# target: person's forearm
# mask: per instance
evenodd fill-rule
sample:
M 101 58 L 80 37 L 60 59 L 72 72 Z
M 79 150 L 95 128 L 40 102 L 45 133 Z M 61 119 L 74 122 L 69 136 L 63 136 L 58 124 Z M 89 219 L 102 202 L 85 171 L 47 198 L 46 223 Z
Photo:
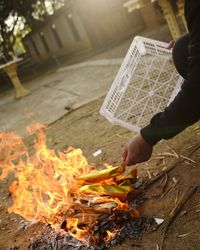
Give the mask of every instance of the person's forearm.
M 144 139 L 149 143 L 155 145 L 160 139 L 169 139 L 175 136 L 182 131 L 187 127 L 192 124 L 199 120 L 200 116 L 200 84 L 191 84 L 186 81 L 183 84 L 182 89 L 177 96 L 173 102 L 166 108 L 164 112 L 156 114 L 151 120 L 150 124 L 146 127 L 141 130 L 141 134 Z
M 164 139 L 168 139 L 173 137 L 190 125 L 194 123 L 200 119 L 200 2 L 195 0 L 187 0 L 186 3 L 186 16 L 188 24 L 189 32 L 189 41 L 187 63 L 188 64 L 186 77 L 187 81 L 184 82 L 181 90 L 178 95 L 172 103 L 166 108 L 164 112 L 155 115 L 151 120 L 149 125 L 141 130 L 141 134 L 146 141 L 151 144 L 156 144 L 159 140 Z

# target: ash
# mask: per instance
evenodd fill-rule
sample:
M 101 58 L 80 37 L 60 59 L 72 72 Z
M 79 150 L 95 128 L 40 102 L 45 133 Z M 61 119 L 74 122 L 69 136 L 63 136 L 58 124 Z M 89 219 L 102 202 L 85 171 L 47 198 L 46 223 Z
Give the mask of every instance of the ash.
M 124 213 L 117 221 L 110 221 L 102 222 L 93 228 L 96 241 L 95 243 L 89 240 L 89 244 L 85 246 L 85 243 L 78 240 L 74 238 L 67 233 L 57 233 L 49 226 L 47 226 L 44 232 L 40 235 L 38 239 L 29 246 L 28 250 L 102 250 L 122 243 L 125 238 L 129 238 L 135 240 L 140 240 L 142 232 L 147 231 L 152 231 L 157 225 L 154 218 L 142 217 L 135 219 L 132 218 L 128 213 Z M 105 243 L 103 239 L 105 236 L 105 231 L 108 230 L 112 231 L 120 227 L 121 230 L 111 242 Z

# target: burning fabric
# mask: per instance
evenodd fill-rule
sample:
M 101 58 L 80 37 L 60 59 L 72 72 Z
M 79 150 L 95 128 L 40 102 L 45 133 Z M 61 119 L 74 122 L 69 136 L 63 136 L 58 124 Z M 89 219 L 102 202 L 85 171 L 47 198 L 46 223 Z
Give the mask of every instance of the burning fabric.
M 0 179 L 6 178 L 10 172 L 14 173 L 15 179 L 8 190 L 12 193 L 13 205 L 8 209 L 9 213 L 13 212 L 20 215 L 27 220 L 33 222 L 42 222 L 48 224 L 58 232 L 64 232 L 88 245 L 98 245 L 100 241 L 109 242 L 121 232 L 122 228 L 117 221 L 122 220 L 124 215 L 128 215 L 129 219 L 139 217 L 138 211 L 130 207 L 128 203 L 128 197 L 134 197 L 135 193 L 133 184 L 136 180 L 136 168 L 126 172 L 124 166 L 120 166 L 114 167 L 107 165 L 102 170 L 98 171 L 88 164 L 80 149 L 70 149 L 66 151 L 57 153 L 53 150 L 47 148 L 45 135 L 43 134 L 44 125 L 36 124 L 27 128 L 32 135 L 37 130 L 34 146 L 34 154 L 29 155 L 28 150 L 20 137 L 13 132 L 0 134 L 0 166 L 2 169 Z M 104 222 L 104 226 L 98 229 L 98 225 Z M 108 226 L 112 223 L 112 227 Z

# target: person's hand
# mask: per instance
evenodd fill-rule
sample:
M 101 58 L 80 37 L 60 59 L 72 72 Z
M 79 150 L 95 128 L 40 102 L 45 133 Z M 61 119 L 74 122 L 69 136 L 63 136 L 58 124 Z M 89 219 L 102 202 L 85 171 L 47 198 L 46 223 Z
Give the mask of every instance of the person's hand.
M 174 46 L 175 42 L 174 40 L 171 40 L 168 45 L 167 48 L 167 49 L 172 50 Z M 172 56 L 169 60 L 170 63 L 173 64 L 173 59 Z
M 138 135 L 128 143 L 125 146 L 123 156 L 124 163 L 126 166 L 135 165 L 133 164 L 144 162 L 149 160 L 152 154 L 153 149 L 153 145 L 148 144 L 143 138 L 140 134 Z
M 175 41 L 173 40 L 171 40 L 168 45 L 167 49 L 172 49 L 174 47 Z

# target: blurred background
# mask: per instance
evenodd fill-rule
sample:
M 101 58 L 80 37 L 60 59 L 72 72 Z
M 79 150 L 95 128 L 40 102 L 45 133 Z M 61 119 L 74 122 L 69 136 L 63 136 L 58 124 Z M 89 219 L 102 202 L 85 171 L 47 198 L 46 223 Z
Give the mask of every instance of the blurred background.
M 48 125 L 45 131 L 47 145 L 56 152 L 67 150 L 69 146 L 81 149 L 91 165 L 101 167 L 106 163 L 116 166 L 122 163 L 122 154 L 125 143 L 136 134 L 119 126 L 114 126 L 99 114 L 99 110 L 135 36 L 141 36 L 167 42 L 176 39 L 187 31 L 184 15 L 184 0 L 31 0 L 0 0 L 0 145 L 7 149 L 7 144 L 2 140 L 8 131 L 14 131 L 21 136 L 31 155 L 34 151 L 34 136 L 28 136 L 25 127 L 34 121 Z M 139 203 L 145 203 L 141 211 L 143 222 L 144 216 L 162 218 L 171 218 L 171 212 L 176 210 L 188 194 L 185 190 L 192 185 L 196 186 L 200 184 L 199 152 L 200 124 L 198 123 L 185 131 L 170 141 L 163 141 L 156 145 L 152 159 L 138 167 L 138 181 L 143 181 L 153 179 L 152 186 L 147 186 L 144 198 L 139 199 Z M 28 248 L 40 234 L 45 242 L 49 242 L 46 236 L 49 231 L 42 223 L 28 223 L 21 217 L 13 213 L 8 215 L 8 208 L 12 203 L 9 189 L 10 183 L 14 183 L 11 188 L 17 187 L 17 182 L 13 182 L 14 175 L 9 175 L 8 180 L 0 180 L 0 250 L 18 249 L 23 250 L 34 248 Z M 166 239 L 166 249 L 199 249 L 199 209 L 200 192 L 196 192 L 194 199 L 187 203 L 182 212 L 170 226 Z M 160 240 L 163 233 L 163 226 L 146 235 L 139 237 L 137 241 L 131 239 L 111 249 L 119 250 L 130 249 L 159 249 Z M 6 168 L 10 169 L 13 165 L 7 155 L 13 156 L 19 145 L 12 144 L 12 150 L 0 150 L 0 174 L 2 162 L 6 157 Z M 147 84 L 146 77 L 150 63 L 146 60 L 147 67 L 142 68 L 138 82 L 139 90 L 144 89 L 140 81 L 143 76 Z M 166 72 L 159 60 L 152 76 L 151 83 L 159 75 L 157 68 Z M 50 249 L 38 243 L 34 249 Z M 57 243 L 53 243 L 52 248 L 60 248 L 59 237 Z M 7 137 L 8 142 L 13 142 L 12 134 Z M 124 102 L 125 109 L 130 109 L 130 104 Z M 158 106 L 159 97 L 155 99 L 155 106 Z M 137 91 L 132 88 L 132 92 L 138 97 Z M 139 108 L 137 112 L 141 119 L 141 112 Z M 43 152 L 39 157 L 43 163 Z M 121 95 L 116 96 L 116 100 L 120 100 Z M 142 94 L 138 103 L 144 99 Z M 72 244 L 69 249 L 75 249 Z M 47 167 L 52 163 L 51 158 Z M 145 109 L 149 107 L 145 102 Z M 156 179 L 158 175 L 164 177 Z M 138 223 L 143 228 L 143 223 Z
M 153 0 L 80 0 L 0 0 L 0 7 L 0 105 L 1 118 L 0 125 L 0 130 L 20 130 L 26 123 L 27 114 L 35 119 L 45 123 L 51 123 L 70 110 L 106 94 L 133 39 L 136 35 L 140 35 L 168 42 L 178 37 L 187 31 L 183 11 L 183 0 L 177 0 Z

